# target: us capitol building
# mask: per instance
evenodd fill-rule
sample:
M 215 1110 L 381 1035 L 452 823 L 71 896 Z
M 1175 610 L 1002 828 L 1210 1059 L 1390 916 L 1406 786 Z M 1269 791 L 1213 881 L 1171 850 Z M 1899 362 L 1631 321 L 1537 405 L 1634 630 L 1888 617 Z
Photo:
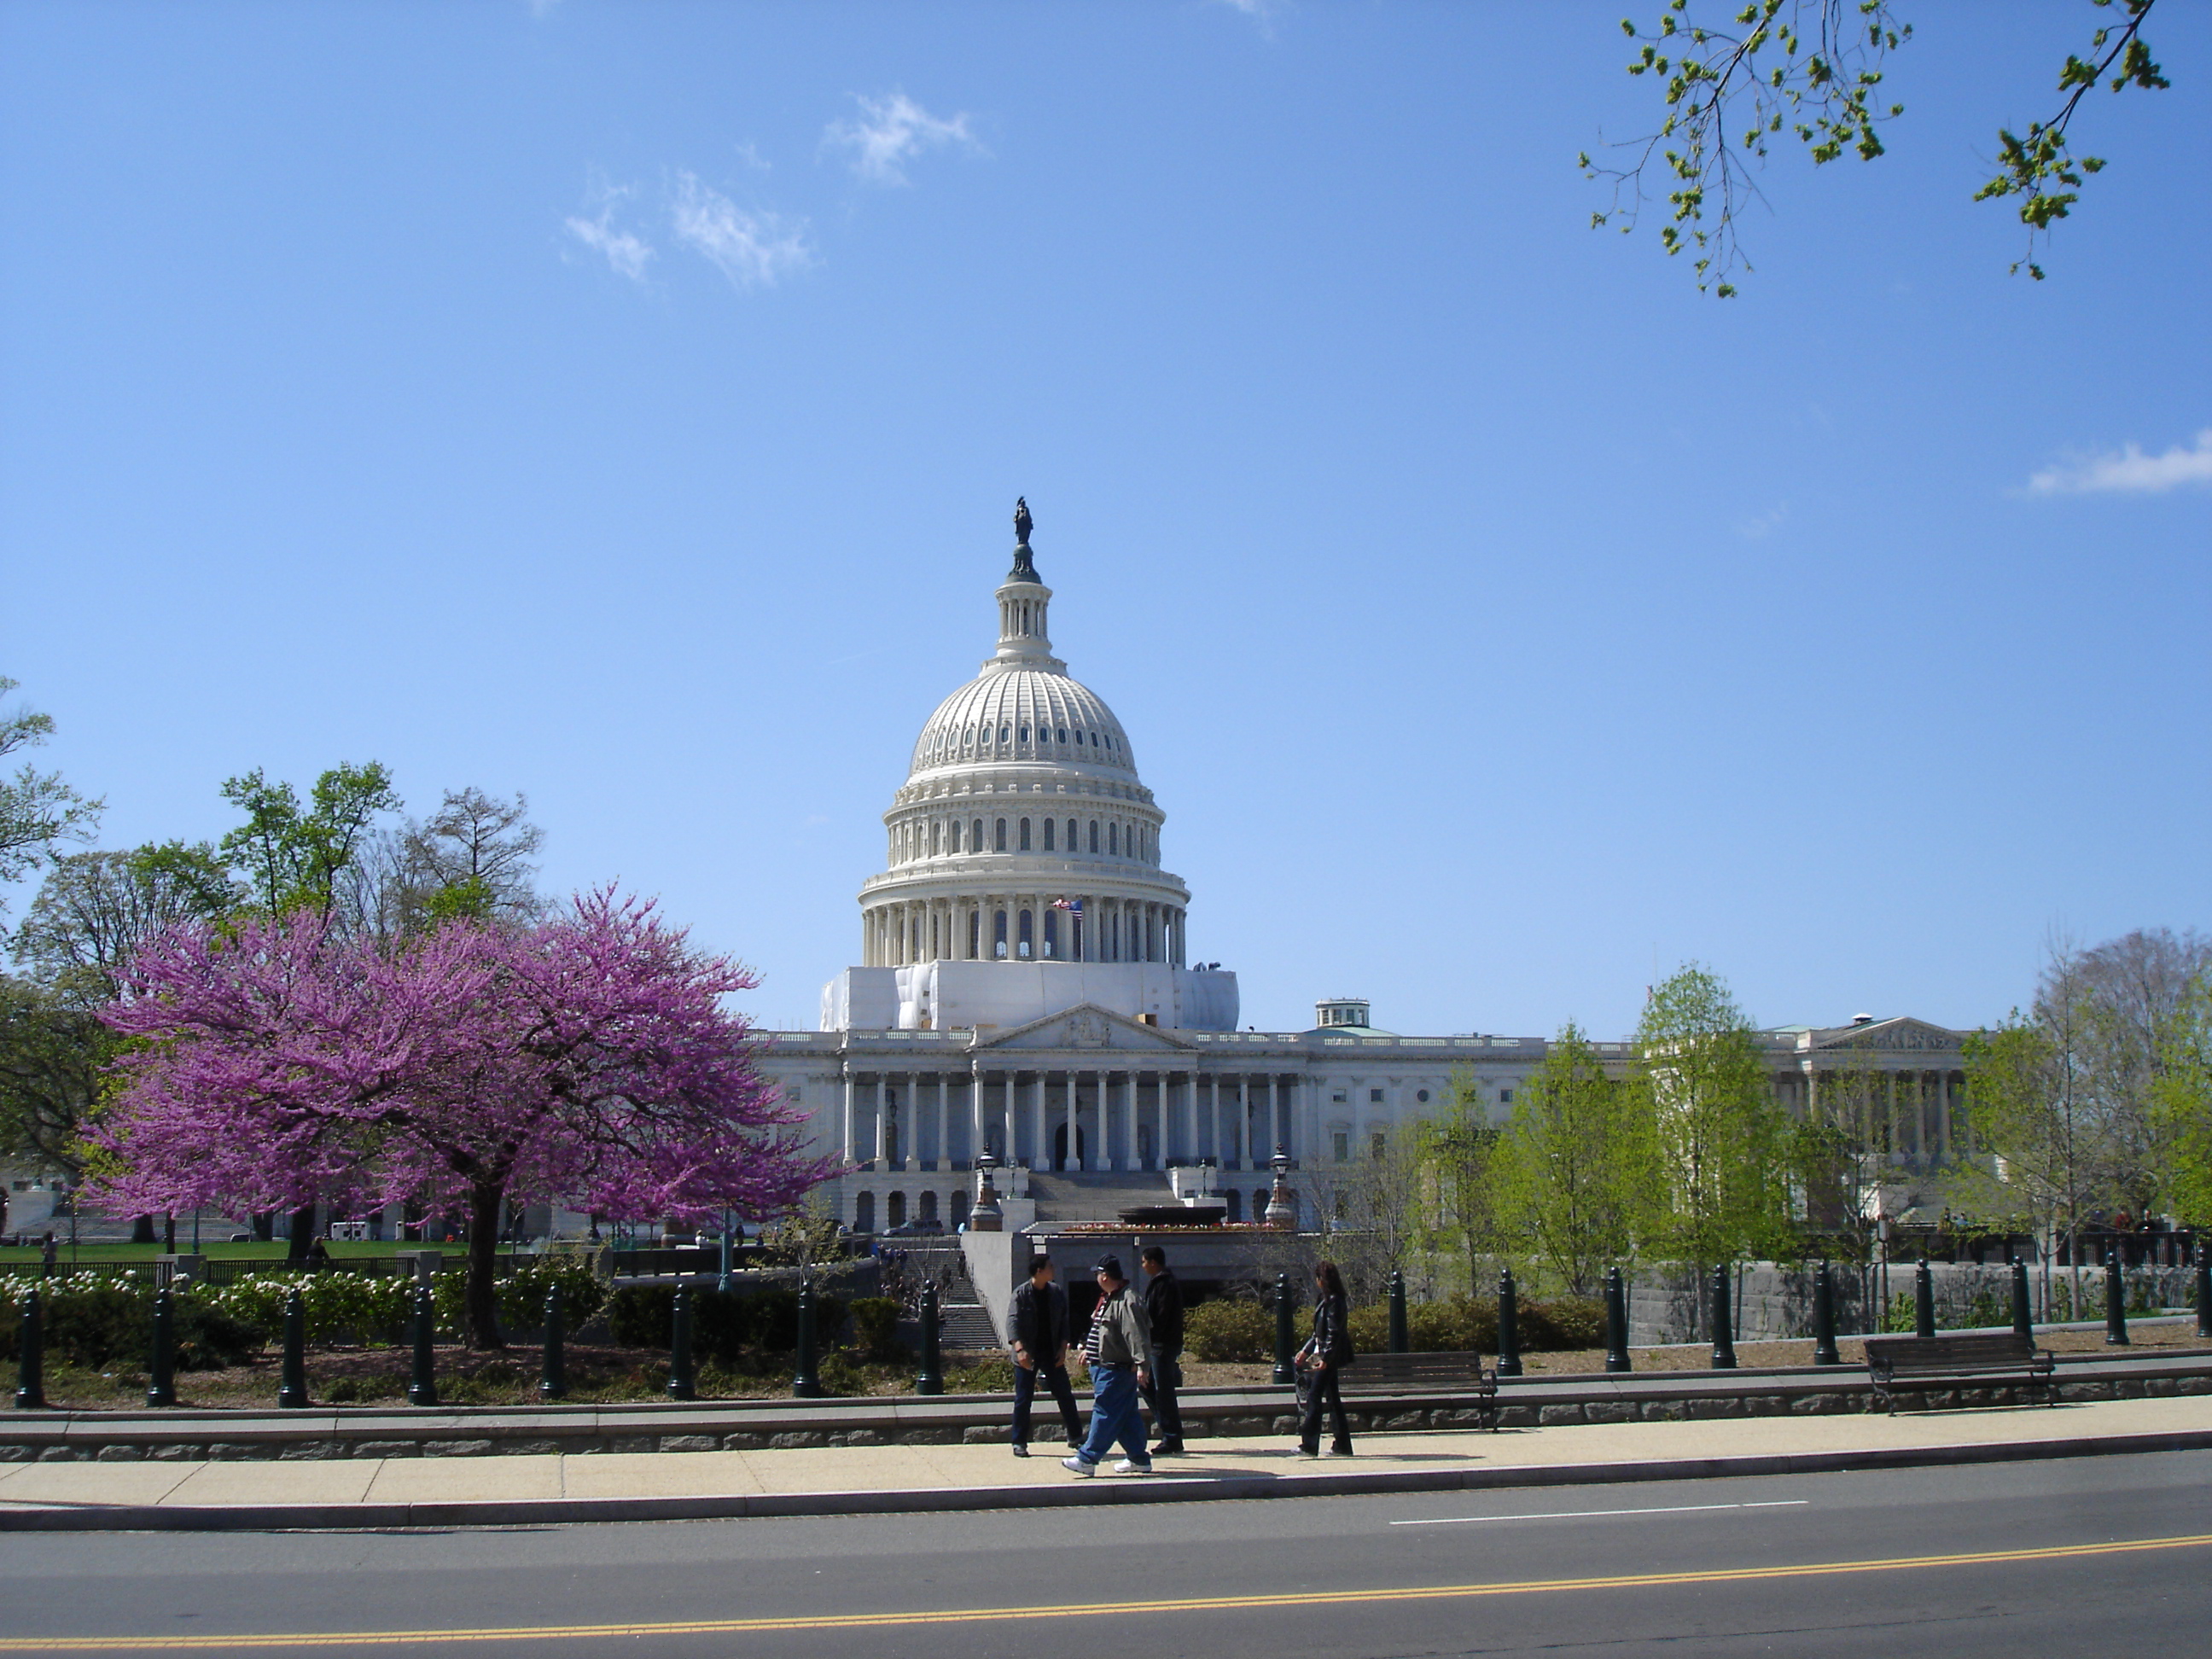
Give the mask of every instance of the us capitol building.
M 1261 1218 L 1279 1146 L 1294 1164 L 1290 1182 L 1304 1209 L 1331 1166 L 1368 1155 L 1390 1130 L 1441 1110 L 1459 1079 L 1500 1120 L 1547 1048 L 1540 1037 L 1400 1036 L 1372 1027 L 1366 1001 L 1325 1000 L 1305 1031 L 1241 1031 L 1236 974 L 1186 959 L 1189 886 L 1163 864 L 1164 813 L 1141 781 L 1128 735 L 1107 704 L 1054 656 L 1047 623 L 1053 594 L 1036 568 L 1024 503 L 1012 569 L 997 590 L 997 649 L 922 722 L 907 777 L 885 815 L 888 866 L 860 888 L 861 959 L 824 988 L 819 1031 L 771 1033 L 763 1069 L 809 1117 L 815 1146 L 841 1152 L 853 1167 L 824 1189 L 839 1218 L 866 1232 L 923 1219 L 957 1228 L 974 1200 L 977 1154 L 995 1158 L 1006 1225 L 1108 1218 L 1121 1206 L 1211 1193 L 1233 1221 Z M 1948 1162 L 1963 1088 L 1959 1034 L 1913 1019 L 1859 1020 L 1843 1026 L 1762 1032 L 1777 1094 L 1798 1112 L 1817 1103 L 1824 1070 L 1877 1071 L 1889 1103 L 1886 1150 L 1901 1180 Z M 1629 1044 L 1595 1043 L 1609 1066 L 1630 1063 Z

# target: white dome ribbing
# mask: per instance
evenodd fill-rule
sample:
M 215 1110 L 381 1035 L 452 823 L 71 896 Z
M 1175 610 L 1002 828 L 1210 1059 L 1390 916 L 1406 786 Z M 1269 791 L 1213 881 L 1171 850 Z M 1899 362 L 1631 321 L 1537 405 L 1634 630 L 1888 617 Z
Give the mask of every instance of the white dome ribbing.
M 863 886 L 864 963 L 879 966 L 939 960 L 1061 960 L 1182 962 L 1187 887 L 1158 866 L 1158 831 L 1164 817 L 1139 780 L 1127 737 L 1109 708 L 1052 655 L 1047 624 L 1051 592 L 1036 574 L 1025 507 L 1018 511 L 1015 566 L 995 595 L 1000 614 L 998 647 L 975 679 L 948 696 L 925 724 L 913 750 L 908 777 L 885 817 L 890 867 Z

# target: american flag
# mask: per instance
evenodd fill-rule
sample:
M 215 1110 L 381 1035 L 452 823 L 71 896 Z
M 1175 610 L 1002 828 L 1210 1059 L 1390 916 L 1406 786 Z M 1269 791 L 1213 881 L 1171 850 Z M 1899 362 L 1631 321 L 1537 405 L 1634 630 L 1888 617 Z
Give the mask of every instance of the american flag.
M 1057 910 L 1069 911 L 1079 914 L 1083 908 L 1081 899 L 1071 899 L 1064 897 L 1054 900 L 1049 908 Z

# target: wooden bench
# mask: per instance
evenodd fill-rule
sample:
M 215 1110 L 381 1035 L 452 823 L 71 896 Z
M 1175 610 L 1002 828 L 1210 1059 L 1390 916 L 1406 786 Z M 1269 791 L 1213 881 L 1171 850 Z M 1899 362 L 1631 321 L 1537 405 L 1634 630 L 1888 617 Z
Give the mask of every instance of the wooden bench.
M 1897 1393 L 1992 1381 L 2013 1375 L 2044 1390 L 2045 1404 L 2055 1404 L 2054 1357 L 2014 1333 L 1941 1335 L 1931 1338 L 1872 1335 L 1864 1340 L 1870 1382 L 1875 1396 L 1894 1415 Z
M 1472 1397 L 1486 1431 L 1497 1430 L 1497 1376 L 1483 1366 L 1480 1353 L 1469 1352 L 1363 1352 L 1340 1371 L 1340 1390 L 1348 1398 L 1356 1395 L 1431 1391 Z

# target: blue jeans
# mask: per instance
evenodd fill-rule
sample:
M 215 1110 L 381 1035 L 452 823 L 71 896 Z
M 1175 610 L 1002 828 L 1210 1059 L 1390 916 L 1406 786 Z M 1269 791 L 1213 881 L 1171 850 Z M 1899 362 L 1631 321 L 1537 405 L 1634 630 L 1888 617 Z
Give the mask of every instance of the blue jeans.
M 1132 1366 L 1093 1364 L 1091 1370 L 1094 1389 L 1094 1404 L 1088 1434 L 1075 1455 L 1087 1464 L 1101 1463 L 1118 1439 L 1128 1460 L 1139 1467 L 1150 1467 L 1144 1422 L 1139 1409 L 1135 1368 Z

